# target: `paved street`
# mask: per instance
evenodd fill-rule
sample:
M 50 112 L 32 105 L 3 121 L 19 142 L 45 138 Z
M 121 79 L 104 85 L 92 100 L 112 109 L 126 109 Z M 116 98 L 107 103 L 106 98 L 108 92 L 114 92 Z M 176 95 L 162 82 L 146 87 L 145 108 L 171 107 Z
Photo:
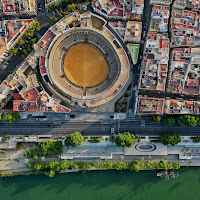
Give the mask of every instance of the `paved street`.
M 11 135 L 42 135 L 40 134 L 49 135 L 49 134 L 60 135 L 69 134 L 75 131 L 79 131 L 84 135 L 97 135 L 101 136 L 106 135 L 111 135 L 111 128 L 115 130 L 115 133 L 129 131 L 129 132 L 143 136 L 156 136 L 163 133 L 167 131 L 174 132 L 183 136 L 189 136 L 187 135 L 194 136 L 200 134 L 200 127 L 181 127 L 177 125 L 171 127 L 167 127 L 162 124 L 163 123 L 153 124 L 149 118 L 145 119 L 144 118 L 140 119 L 136 118 L 135 120 L 110 120 L 88 121 L 73 119 L 67 121 L 65 120 L 51 120 L 41 121 L 31 120 L 33 121 L 27 120 L 22 120 L 9 124 L 4 121 L 0 121 L 0 135 L 8 134 Z

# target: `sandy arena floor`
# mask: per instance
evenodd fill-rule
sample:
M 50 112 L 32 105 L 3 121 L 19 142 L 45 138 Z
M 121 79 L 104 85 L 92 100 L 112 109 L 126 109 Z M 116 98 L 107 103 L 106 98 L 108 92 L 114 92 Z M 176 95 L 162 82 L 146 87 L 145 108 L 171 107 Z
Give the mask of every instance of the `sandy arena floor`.
M 66 55 L 64 62 L 64 70 L 66 75 L 71 82 L 79 86 L 84 87 L 91 87 L 96 85 L 102 82 L 105 78 L 108 72 L 108 68 L 106 60 L 104 58 L 99 51 L 95 48 L 89 45 L 85 44 L 80 44 L 80 45 L 73 47 Z

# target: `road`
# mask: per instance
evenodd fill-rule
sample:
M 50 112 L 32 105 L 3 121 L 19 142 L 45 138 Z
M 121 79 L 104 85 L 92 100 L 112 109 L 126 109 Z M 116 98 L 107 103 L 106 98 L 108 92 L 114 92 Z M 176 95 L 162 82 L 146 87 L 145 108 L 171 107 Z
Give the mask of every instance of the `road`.
M 69 134 L 75 131 L 78 131 L 85 135 L 91 136 L 92 135 L 96 136 L 111 135 L 111 128 L 114 128 L 116 134 L 119 132 L 124 132 L 129 131 L 130 133 L 137 134 L 141 136 L 157 136 L 163 133 L 168 132 L 174 132 L 180 135 L 185 136 L 196 136 L 200 134 L 200 127 L 181 127 L 177 125 L 171 127 L 167 127 L 161 123 L 153 124 L 149 118 L 137 118 L 133 120 L 109 120 L 89 121 L 73 119 L 68 121 L 64 120 L 53 120 L 41 121 L 31 120 L 33 121 L 27 120 L 22 120 L 9 124 L 4 121 L 0 121 L 0 135 L 8 134 L 11 135 L 62 135 Z

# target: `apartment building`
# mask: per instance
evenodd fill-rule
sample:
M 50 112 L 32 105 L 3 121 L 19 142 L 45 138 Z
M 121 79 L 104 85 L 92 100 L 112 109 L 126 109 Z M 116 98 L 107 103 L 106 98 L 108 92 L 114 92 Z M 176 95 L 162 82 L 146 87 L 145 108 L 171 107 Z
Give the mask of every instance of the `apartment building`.
M 172 115 L 185 114 L 200 114 L 200 102 L 198 101 L 179 100 L 175 99 L 154 98 L 150 97 L 144 97 L 140 96 L 138 97 L 137 106 L 137 115 L 151 115 L 158 114 L 156 115 L 168 114 Z
M 154 4 L 151 15 L 151 20 L 149 30 L 151 32 L 167 32 L 168 30 L 168 26 L 169 12 L 170 8 L 169 6 L 155 5 Z
M 139 42 L 141 39 L 142 26 L 142 22 L 130 21 L 128 21 L 126 25 L 126 30 L 124 39 L 126 40 L 124 41 L 135 42 Z
M 166 89 L 170 92 L 187 94 L 188 95 L 196 95 L 200 94 L 200 86 L 199 88 L 200 80 L 200 49 L 198 48 L 175 48 L 172 52 L 172 58 L 170 68 L 170 78 L 169 83 Z
M 143 97 L 138 97 L 137 112 L 138 115 L 150 115 L 155 114 L 159 115 L 163 114 L 164 108 L 165 99 L 159 98 Z
M 154 90 L 165 90 L 168 69 L 169 51 L 169 41 L 168 34 L 166 33 L 164 34 L 152 32 L 148 32 L 147 40 L 145 44 L 143 60 L 141 66 L 140 76 L 139 89 Z
M 117 31 L 120 36 L 124 39 L 126 31 L 126 24 L 128 23 L 121 21 L 117 21 L 119 22 L 109 22 L 110 25 Z
M 33 16 L 37 14 L 37 1 L 35 0 L 0 0 L 0 16 L 18 15 L 29 15 Z
M 150 5 L 170 5 L 172 2 L 172 0 L 150 0 Z
M 120 19 L 125 19 L 123 20 L 130 19 L 140 21 L 143 11 L 144 5 L 144 1 L 142 0 L 126 0 L 128 1 L 122 0 L 96 0 L 92 2 L 92 4 L 93 10 L 97 13 L 107 18 Z
M 33 19 L 18 19 L 16 20 L 8 20 L 0 21 L 0 59 L 5 53 L 5 52 L 15 45 L 18 41 L 23 35 L 33 21 Z
M 172 45 L 173 47 L 184 46 L 189 47 L 193 46 L 200 45 L 200 14 L 197 13 L 192 11 L 186 10 L 173 9 L 172 12 L 171 32 L 172 40 Z
M 198 0 L 175 0 L 173 4 L 174 9 L 175 8 L 182 9 L 188 8 L 191 9 L 195 11 L 199 11 L 200 9 L 200 1 Z

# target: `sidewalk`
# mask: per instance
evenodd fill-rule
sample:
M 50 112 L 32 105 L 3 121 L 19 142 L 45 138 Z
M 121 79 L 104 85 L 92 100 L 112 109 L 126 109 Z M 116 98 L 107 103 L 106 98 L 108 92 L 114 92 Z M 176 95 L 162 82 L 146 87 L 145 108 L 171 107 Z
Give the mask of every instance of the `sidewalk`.
M 46 120 L 55 120 L 53 121 L 60 120 L 78 120 L 91 121 L 106 120 L 123 119 L 126 117 L 126 114 L 107 113 L 81 113 L 77 112 L 65 113 L 51 113 L 33 112 L 19 112 L 21 119 L 27 119 L 29 115 L 34 116 L 46 116 Z

